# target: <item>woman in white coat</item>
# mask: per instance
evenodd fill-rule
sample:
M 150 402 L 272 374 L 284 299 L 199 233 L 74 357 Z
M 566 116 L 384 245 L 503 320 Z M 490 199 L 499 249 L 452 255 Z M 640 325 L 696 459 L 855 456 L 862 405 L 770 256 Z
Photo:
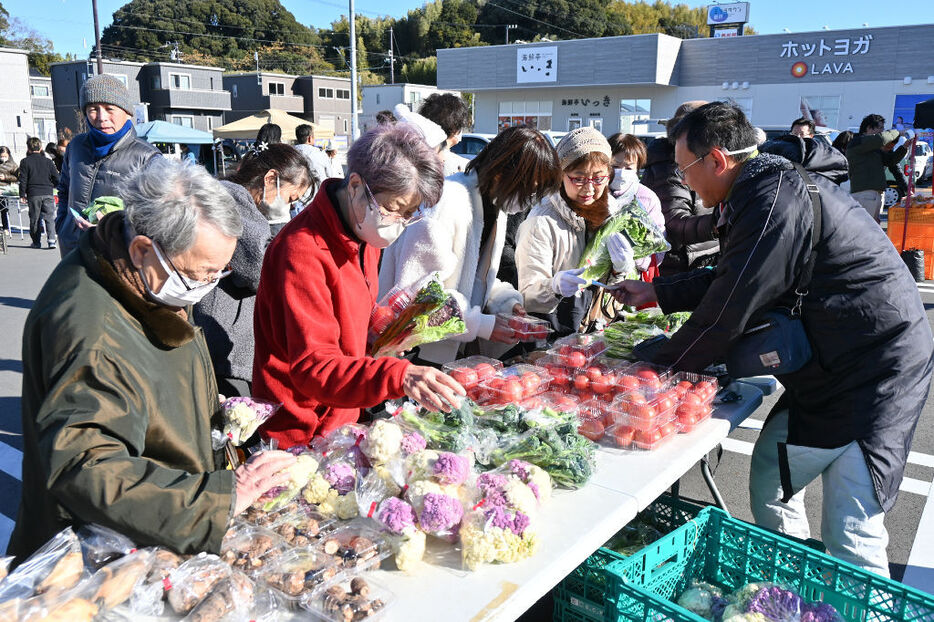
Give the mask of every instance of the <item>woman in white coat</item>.
M 586 246 L 600 226 L 621 209 L 629 208 L 618 201 L 608 189 L 613 177 L 611 148 L 606 138 L 593 127 L 582 127 L 567 134 L 557 146 L 562 172 L 562 184 L 559 191 L 548 196 L 532 209 L 518 232 L 516 253 L 519 287 L 527 311 L 550 320 L 558 336 L 576 332 L 587 316 L 597 289 L 580 276 L 584 269 L 578 267 Z M 626 273 L 634 267 L 632 248 L 622 234 L 617 233 L 606 239 L 615 272 Z
M 506 323 L 497 319 L 497 313 L 525 314 L 521 296 L 513 286 L 496 279 L 504 244 L 507 214 L 519 212 L 556 190 L 560 181 L 560 168 L 557 156 L 542 134 L 528 127 L 514 127 L 501 132 L 470 163 L 465 172 L 446 178 L 441 201 L 422 220 L 407 228 L 399 240 L 384 252 L 379 276 L 381 296 L 396 285 L 409 286 L 431 273 L 438 272 L 447 290 L 454 294 L 464 313 L 467 332 L 454 338 L 420 347 L 418 356 L 421 360 L 439 364 L 454 360 L 463 355 L 482 353 L 496 356 L 509 349 L 502 345 L 516 343 L 513 332 Z

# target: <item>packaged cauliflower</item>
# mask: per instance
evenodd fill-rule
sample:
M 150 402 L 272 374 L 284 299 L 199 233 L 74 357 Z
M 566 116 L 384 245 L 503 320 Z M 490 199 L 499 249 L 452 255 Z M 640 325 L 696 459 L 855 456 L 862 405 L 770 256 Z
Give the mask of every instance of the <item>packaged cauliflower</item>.
M 256 503 L 266 512 L 274 512 L 285 507 L 300 495 L 318 471 L 319 463 L 311 453 L 305 453 L 296 456 L 296 461 L 289 469 L 290 478 L 286 485 L 274 487 L 262 495 Z

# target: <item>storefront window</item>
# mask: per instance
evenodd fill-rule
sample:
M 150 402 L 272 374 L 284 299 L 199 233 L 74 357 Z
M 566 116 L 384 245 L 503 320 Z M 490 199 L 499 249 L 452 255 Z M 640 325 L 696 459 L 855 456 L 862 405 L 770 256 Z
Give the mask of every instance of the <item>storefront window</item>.
M 603 123 L 602 118 L 590 118 L 589 121 L 589 125 L 594 128 L 598 131 L 602 133 L 603 129 Z
M 802 109 L 806 108 L 810 115 L 817 125 L 833 128 L 837 128 L 838 126 L 841 101 L 841 96 L 837 95 L 831 96 L 815 96 L 801 97 Z
M 651 99 L 624 99 L 620 101 L 620 132 L 632 134 L 635 133 L 644 133 L 646 128 L 645 124 L 634 124 L 635 121 L 651 119 Z
M 499 102 L 498 131 L 520 125 L 525 125 L 543 131 L 552 129 L 552 101 L 524 101 L 520 102 Z

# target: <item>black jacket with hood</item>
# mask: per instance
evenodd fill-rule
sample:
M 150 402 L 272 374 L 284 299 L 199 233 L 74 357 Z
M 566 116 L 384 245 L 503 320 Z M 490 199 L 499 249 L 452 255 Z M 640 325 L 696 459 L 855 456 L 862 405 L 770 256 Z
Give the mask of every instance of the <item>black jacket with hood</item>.
M 873 219 L 844 191 L 818 175 L 810 175 L 822 198 L 822 227 L 809 294 L 803 300 L 802 318 L 815 356 L 798 372 L 778 377 L 787 390 L 780 404 L 790 410 L 787 444 L 833 449 L 857 440 L 865 456 L 881 506 L 887 511 L 894 505 L 915 427 L 927 397 L 934 365 L 934 341 L 916 285 L 897 252 Z M 791 303 L 796 279 L 809 252 L 813 211 L 802 179 L 786 159 L 765 153 L 747 161 L 724 203 L 719 223 L 721 257 L 716 269 L 703 269 L 653 281 L 663 312 L 693 311 L 692 317 L 653 358 L 655 362 L 694 372 L 723 359 L 728 350 L 760 313 Z
M 804 138 L 793 135 L 787 134 L 766 142 L 758 147 L 760 152 L 781 156 L 793 162 L 801 164 L 809 173 L 818 173 L 838 185 L 849 179 L 847 159 L 842 153 L 822 140 L 811 138 Z

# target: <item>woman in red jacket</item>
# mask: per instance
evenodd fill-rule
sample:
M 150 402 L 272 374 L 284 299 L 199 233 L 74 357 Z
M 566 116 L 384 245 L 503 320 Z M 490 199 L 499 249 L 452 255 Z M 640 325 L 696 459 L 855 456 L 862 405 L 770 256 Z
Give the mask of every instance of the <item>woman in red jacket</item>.
M 263 426 L 263 437 L 276 439 L 283 448 L 306 443 L 315 435 L 325 434 L 359 418 L 361 409 L 405 395 L 431 409 L 444 409 L 465 390 L 444 373 L 392 357 L 366 357 L 366 340 L 369 318 L 378 294 L 378 266 L 381 250 L 393 242 L 407 225 L 417 219 L 419 205 L 434 205 L 440 198 L 443 183 L 442 162 L 414 128 L 402 124 L 377 127 L 357 140 L 348 152 L 348 173 L 346 179 L 330 179 L 322 185 L 311 205 L 290 222 L 269 246 L 264 261 L 254 310 L 255 347 L 253 396 L 282 403 L 282 408 Z

